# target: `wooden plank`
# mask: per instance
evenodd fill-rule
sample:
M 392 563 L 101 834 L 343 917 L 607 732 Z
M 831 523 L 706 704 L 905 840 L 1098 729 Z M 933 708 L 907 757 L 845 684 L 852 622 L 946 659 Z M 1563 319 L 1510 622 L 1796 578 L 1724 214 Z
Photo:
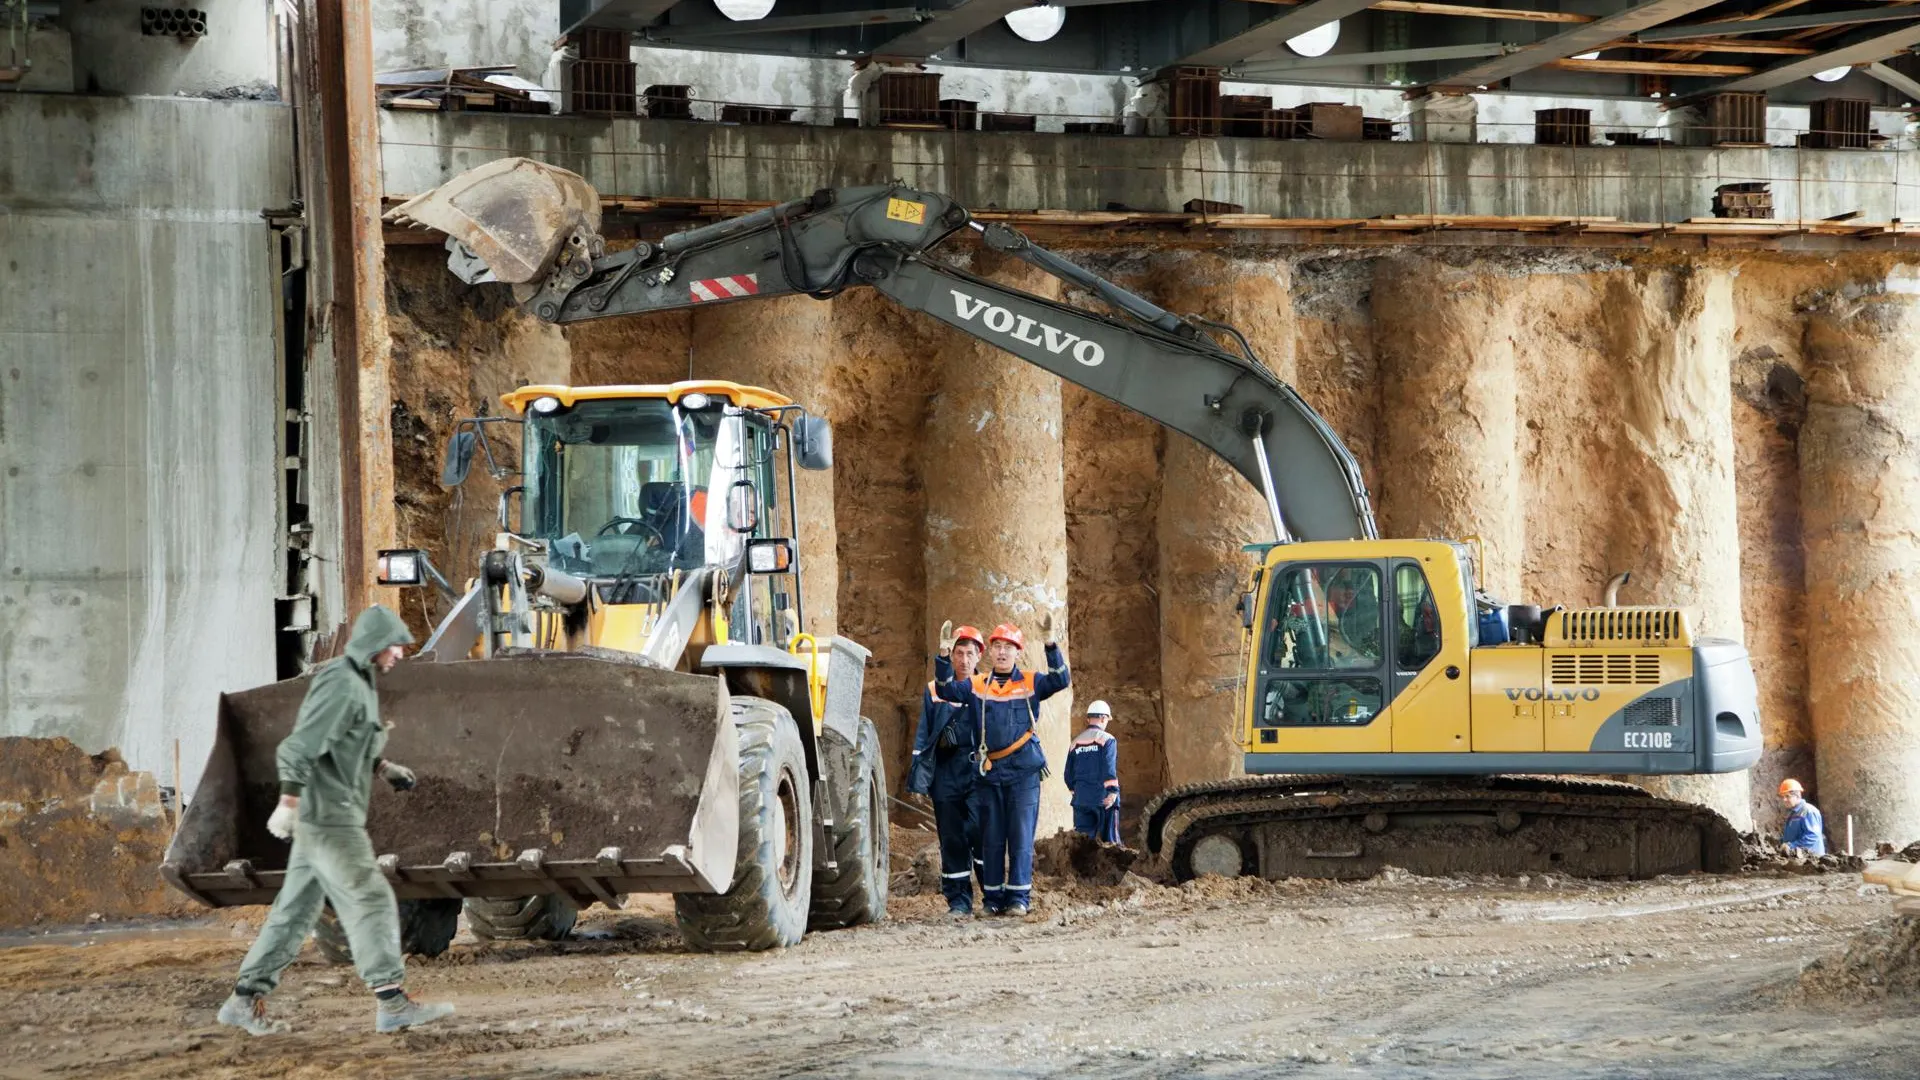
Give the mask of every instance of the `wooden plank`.
M 1757 69 L 1750 66 L 1723 64 L 1702 64 L 1660 61 L 1606 60 L 1602 59 L 1586 60 L 1568 58 L 1551 61 L 1544 66 L 1562 70 L 1610 74 L 1649 74 L 1695 76 L 1735 76 L 1753 74 Z
M 1734 52 L 1773 55 L 1811 55 L 1817 51 L 1815 47 L 1787 42 L 1748 38 L 1727 38 L 1723 39 L 1704 39 L 1675 42 L 1641 42 L 1624 39 L 1603 47 L 1603 49 L 1635 49 L 1686 53 L 1686 57 L 1671 58 L 1677 60 L 1699 55 L 1704 52 Z
M 1552 23 L 1583 23 L 1595 21 L 1596 17 L 1572 12 L 1514 9 L 1457 4 L 1427 2 L 1423 0 L 1382 0 L 1370 6 L 1372 10 L 1434 15 Z

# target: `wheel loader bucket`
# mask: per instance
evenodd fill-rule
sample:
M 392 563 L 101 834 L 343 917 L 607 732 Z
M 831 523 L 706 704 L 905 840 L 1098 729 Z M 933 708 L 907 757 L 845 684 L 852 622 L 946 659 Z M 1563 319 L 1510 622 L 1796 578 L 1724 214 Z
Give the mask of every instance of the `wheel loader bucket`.
M 524 158 L 504 158 L 479 166 L 387 212 L 386 219 L 398 224 L 416 222 L 439 230 L 460 241 L 491 270 L 496 280 L 510 284 L 535 283 L 547 274 L 569 237 L 582 228 L 597 235 L 601 224 L 600 199 L 595 189 L 576 173 Z
M 738 826 L 738 747 L 724 680 L 579 653 L 525 653 L 492 659 L 404 663 L 378 679 L 382 719 L 392 724 L 385 756 L 414 768 L 419 784 L 405 793 L 375 781 L 367 827 L 383 871 L 401 899 L 565 893 L 586 902 L 629 892 L 724 892 L 734 874 Z M 161 869 L 167 881 L 189 897 L 213 907 L 270 902 L 280 885 L 290 847 L 264 829 L 279 794 L 275 750 L 294 725 L 310 676 L 221 697 L 214 749 Z

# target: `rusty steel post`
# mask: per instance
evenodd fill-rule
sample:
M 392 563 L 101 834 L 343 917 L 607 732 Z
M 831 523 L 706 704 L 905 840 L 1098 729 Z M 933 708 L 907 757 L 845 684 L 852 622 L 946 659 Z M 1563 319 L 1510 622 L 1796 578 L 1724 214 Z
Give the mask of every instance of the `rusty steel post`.
M 390 351 L 384 302 L 384 247 L 380 220 L 383 189 L 373 77 L 371 11 L 365 0 L 312 0 L 307 9 L 316 22 L 314 73 L 320 117 L 324 191 L 316 201 L 324 207 L 330 286 L 328 318 L 334 350 L 340 438 L 342 610 L 335 614 L 346 621 L 368 604 L 386 597 L 373 583 L 374 552 L 393 543 L 395 528 L 390 400 Z

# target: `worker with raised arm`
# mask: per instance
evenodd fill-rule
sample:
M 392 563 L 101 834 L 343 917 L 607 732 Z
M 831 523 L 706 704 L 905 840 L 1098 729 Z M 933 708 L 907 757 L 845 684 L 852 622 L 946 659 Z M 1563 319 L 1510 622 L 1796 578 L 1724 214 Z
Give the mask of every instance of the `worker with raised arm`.
M 973 798 L 980 824 L 984 864 L 982 871 L 983 902 L 987 914 L 1023 916 L 1030 911 L 1034 846 L 1042 780 L 1047 766 L 1037 730 L 1039 704 L 1070 685 L 1070 675 L 1063 652 L 1054 639 L 1052 614 L 1041 616 L 1048 671 L 1021 671 L 1018 662 L 1025 643 L 1020 628 L 1003 622 L 988 635 L 987 646 L 991 670 L 967 679 L 957 678 L 949 655 L 953 643 L 949 624 L 943 624 L 939 655 L 936 660 L 936 688 L 943 699 L 980 710 L 980 740 L 976 748 L 977 779 Z
M 324 664 L 313 677 L 292 730 L 276 751 L 281 796 L 266 825 L 269 833 L 292 844 L 283 882 L 257 939 L 244 960 L 234 990 L 219 1009 L 216 1020 L 258 1036 L 286 1032 L 290 1025 L 266 1016 L 266 999 L 297 955 L 327 903 L 332 905 L 346 934 L 358 973 L 376 997 L 375 1031 L 387 1034 L 444 1017 L 453 1011 L 452 1005 L 415 1003 L 403 990 L 404 964 L 395 894 L 379 867 L 365 826 L 372 780 L 384 779 L 396 790 L 411 790 L 417 778 L 409 768 L 381 758 L 388 734 L 379 717 L 375 675 L 392 670 L 415 639 L 399 616 L 384 605 L 373 605 L 356 618 L 344 656 Z
M 1111 709 L 1104 700 L 1095 700 L 1086 709 L 1086 728 L 1073 741 L 1068 750 L 1063 779 L 1071 791 L 1075 830 L 1108 844 L 1120 844 L 1120 787 L 1117 770 L 1117 742 L 1107 729 L 1111 719 Z
M 952 916 L 962 918 L 973 915 L 973 879 L 983 863 L 979 848 L 979 830 L 971 799 L 975 782 L 974 751 L 978 741 L 977 705 L 971 708 L 941 699 L 934 682 L 928 682 L 923 694 L 921 715 L 914 742 L 907 786 L 908 792 L 925 795 L 932 801 L 940 851 L 942 890 Z M 950 621 L 942 627 L 942 640 L 950 638 L 953 678 L 970 680 L 986 645 L 979 629 L 964 625 L 953 631 Z
M 1826 854 L 1823 815 L 1813 804 L 1805 800 L 1803 787 L 1797 779 L 1788 778 L 1780 783 L 1777 794 L 1787 812 L 1780 843 L 1787 848 L 1817 856 Z

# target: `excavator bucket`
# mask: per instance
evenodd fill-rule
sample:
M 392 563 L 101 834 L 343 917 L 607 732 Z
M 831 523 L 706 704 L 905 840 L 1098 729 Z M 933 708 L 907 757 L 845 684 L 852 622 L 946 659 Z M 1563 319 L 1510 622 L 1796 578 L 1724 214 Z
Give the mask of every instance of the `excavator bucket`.
M 531 284 L 545 277 L 570 236 L 582 228 L 597 235 L 601 224 L 600 199 L 592 185 L 575 173 L 525 158 L 505 158 L 479 166 L 424 194 L 416 196 L 385 214 L 387 220 L 399 224 L 418 223 L 441 231 L 463 244 L 491 270 L 495 280 L 511 284 Z
M 401 899 L 565 893 L 585 902 L 631 892 L 724 892 L 734 876 L 738 825 L 738 747 L 724 680 L 595 655 L 530 651 L 492 659 L 404 663 L 378 680 L 382 719 L 392 724 L 385 756 L 414 768 L 419 785 L 403 793 L 376 782 L 367 827 L 383 870 Z M 275 749 L 294 725 L 310 676 L 221 697 L 215 745 L 161 869 L 167 882 L 197 901 L 215 906 L 269 903 L 280 885 L 290 847 L 264 829 L 278 796 Z

